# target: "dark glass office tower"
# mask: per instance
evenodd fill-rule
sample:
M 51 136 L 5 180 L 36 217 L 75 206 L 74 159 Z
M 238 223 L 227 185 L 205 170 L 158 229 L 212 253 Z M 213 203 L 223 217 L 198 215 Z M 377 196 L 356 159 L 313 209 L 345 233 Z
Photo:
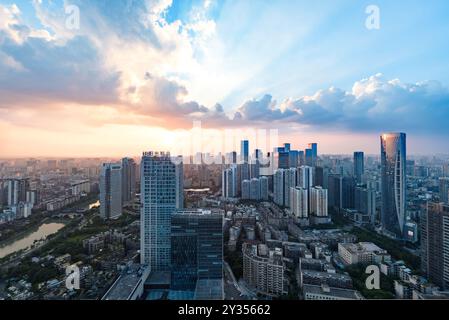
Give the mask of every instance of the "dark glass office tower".
M 313 150 L 311 149 L 305 149 L 305 162 L 307 166 L 313 167 Z
M 382 195 L 381 216 L 382 228 L 389 233 L 399 238 L 403 238 L 403 230 L 406 218 L 406 133 L 386 133 L 381 136 L 381 191 Z
M 172 215 L 171 222 L 172 271 L 172 288 L 178 290 L 194 290 L 197 281 L 204 279 L 222 279 L 223 267 L 223 216 L 220 211 L 200 210 L 186 210 L 179 211 Z
M 353 177 L 343 177 L 342 180 L 342 207 L 346 209 L 353 209 L 355 206 L 354 199 L 355 195 L 355 191 L 356 181 Z
M 331 207 L 338 208 L 342 208 L 343 203 L 342 194 L 342 187 L 343 189 L 342 183 L 343 179 L 341 175 L 337 174 L 330 174 L 328 177 L 328 205 Z
M 364 153 L 362 152 L 354 152 L 353 160 L 354 162 L 354 177 L 355 177 L 358 184 L 362 183 L 362 176 L 364 172 Z
M 247 140 L 242 140 L 241 143 L 241 150 L 240 155 L 241 159 L 240 160 L 241 162 L 248 163 L 249 159 L 249 141 Z
M 308 149 L 311 149 L 312 162 L 312 166 L 315 166 L 318 156 L 317 143 L 309 143 L 308 145 Z

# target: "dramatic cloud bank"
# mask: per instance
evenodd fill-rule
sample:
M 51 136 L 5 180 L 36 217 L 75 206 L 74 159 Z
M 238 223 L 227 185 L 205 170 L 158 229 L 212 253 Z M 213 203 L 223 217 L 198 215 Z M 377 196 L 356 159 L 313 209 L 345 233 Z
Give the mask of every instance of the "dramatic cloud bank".
M 213 6 L 209 0 L 195 7 L 188 19 L 170 21 L 166 16 L 173 3 L 168 0 L 150 1 L 70 1 L 80 8 L 81 25 L 79 30 L 68 30 L 65 25 L 66 16 L 63 8 L 50 1 L 34 1 L 32 8 L 39 23 L 26 22 L 20 7 L 0 5 L 0 120 L 13 125 L 39 127 L 74 128 L 81 124 L 93 127 L 111 124 L 135 125 L 170 129 L 191 127 L 193 120 L 203 120 L 203 126 L 215 128 L 247 126 L 274 126 L 285 129 L 296 128 L 325 131 L 376 132 L 395 130 L 449 135 L 449 88 L 438 81 L 424 81 L 416 83 L 405 83 L 397 79 L 389 80 L 379 74 L 355 82 L 350 89 L 332 87 L 318 91 L 313 95 L 288 98 L 278 97 L 280 103 L 268 94 L 256 97 L 238 106 L 218 104 L 207 106 L 189 97 L 189 77 L 202 69 L 201 61 L 214 39 L 216 24 L 209 14 Z M 203 91 L 214 90 L 205 86 Z
M 357 132 L 362 131 L 402 130 L 418 132 L 437 130 L 442 133 L 449 133 L 447 122 L 449 118 L 449 88 L 436 81 L 426 81 L 414 84 L 406 84 L 397 79 L 393 80 L 384 80 L 380 74 L 355 82 L 350 92 L 334 87 L 316 92 L 314 95 L 301 97 L 297 99 L 287 99 L 278 105 L 269 94 L 258 100 L 252 100 L 244 103 L 238 110 L 234 117 L 240 121 L 275 122 L 285 122 L 321 128 L 346 129 Z

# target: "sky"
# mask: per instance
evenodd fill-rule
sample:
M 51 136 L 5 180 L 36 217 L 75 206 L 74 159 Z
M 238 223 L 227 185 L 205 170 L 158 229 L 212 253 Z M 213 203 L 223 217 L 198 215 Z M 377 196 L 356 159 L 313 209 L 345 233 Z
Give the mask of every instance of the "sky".
M 294 148 L 303 148 L 310 142 L 318 142 L 320 153 L 351 153 L 357 149 L 377 155 L 380 148 L 379 137 L 382 132 L 399 131 L 407 133 L 408 154 L 449 153 L 449 2 L 444 0 L 420 1 L 324 0 L 320 1 L 278 0 L 128 0 L 118 1 L 96 0 L 0 0 L 0 157 L 32 157 L 139 156 L 143 150 L 167 150 L 185 153 L 196 151 L 229 151 L 237 146 L 239 139 L 256 135 L 257 146 L 268 150 L 277 144 L 290 142 Z M 276 142 L 264 138 L 276 130 Z M 369 10 L 374 3 L 379 17 Z M 378 28 L 368 28 L 373 21 L 378 22 Z M 200 136 L 193 128 L 201 125 Z

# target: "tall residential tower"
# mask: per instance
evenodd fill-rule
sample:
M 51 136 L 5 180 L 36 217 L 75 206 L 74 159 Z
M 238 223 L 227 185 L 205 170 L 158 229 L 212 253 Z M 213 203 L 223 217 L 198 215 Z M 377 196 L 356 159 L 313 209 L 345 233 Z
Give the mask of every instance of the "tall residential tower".
M 120 163 L 104 163 L 102 166 L 100 176 L 100 216 L 104 219 L 113 219 L 117 218 L 121 215 L 122 211 L 122 168 Z

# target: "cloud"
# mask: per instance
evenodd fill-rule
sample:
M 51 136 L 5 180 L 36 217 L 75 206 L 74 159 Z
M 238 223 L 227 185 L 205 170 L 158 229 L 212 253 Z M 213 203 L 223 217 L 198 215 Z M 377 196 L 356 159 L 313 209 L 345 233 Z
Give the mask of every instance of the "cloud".
M 164 14 L 172 1 L 112 1 L 101 0 L 96 2 L 74 1 L 65 4 L 78 5 L 80 14 L 80 29 L 70 30 L 65 25 L 66 14 L 61 3 L 50 1 L 33 1 L 33 9 L 42 26 L 37 28 L 22 21 L 20 9 L 16 5 L 8 6 L 0 5 L 0 96 L 0 108 L 7 108 L 11 110 L 27 108 L 45 108 L 70 105 L 91 106 L 113 106 L 122 112 L 134 113 L 142 119 L 147 117 L 149 124 L 163 124 L 167 126 L 184 125 L 190 115 L 197 117 L 208 113 L 209 109 L 187 98 L 187 88 L 173 75 L 185 72 L 191 66 L 197 65 L 192 44 L 196 35 L 202 41 L 207 30 L 194 27 L 206 21 L 206 17 L 196 15 L 194 23 L 183 25 L 178 21 L 171 23 L 164 21 Z M 216 110 L 210 110 L 211 114 L 216 114 Z
M 388 130 L 400 130 L 418 132 L 433 132 L 437 131 L 448 134 L 449 130 L 447 123 L 449 116 L 449 89 L 437 81 L 425 81 L 413 84 L 404 83 L 397 79 L 393 80 L 385 80 L 381 73 L 355 82 L 350 92 L 334 87 L 328 89 L 320 90 L 311 96 L 305 96 L 295 99 L 287 99 L 278 105 L 270 95 L 266 95 L 259 100 L 246 101 L 237 111 L 237 117 L 240 121 L 249 122 L 278 122 L 294 124 L 317 129 L 348 130 L 358 132 L 372 132 Z
M 90 125 L 99 125 L 111 123 L 128 123 L 174 129 L 190 127 L 193 120 L 202 120 L 204 127 L 259 126 L 298 127 L 328 131 L 376 132 L 390 130 L 449 133 L 446 121 L 449 117 L 449 89 L 436 81 L 426 81 L 410 84 L 396 80 L 387 80 L 380 74 L 355 82 L 350 90 L 333 87 L 317 91 L 314 95 L 283 99 L 279 104 L 269 93 L 260 98 L 248 100 L 238 107 L 218 104 L 209 107 L 189 97 L 189 75 L 201 69 L 200 52 L 215 31 L 215 23 L 205 14 L 209 7 L 206 2 L 192 11 L 190 19 L 167 21 L 165 17 L 172 4 L 172 0 L 148 1 L 87 1 L 76 0 L 69 3 L 79 5 L 81 17 L 80 30 L 68 30 L 65 26 L 65 12 L 52 1 L 34 1 L 34 9 L 41 25 L 37 27 L 22 20 L 20 7 L 0 5 L 0 111 L 8 109 L 8 120 L 24 119 L 24 115 L 35 115 L 34 111 L 46 109 L 56 115 L 68 115 L 68 105 Z M 217 89 L 212 86 L 200 90 L 213 92 Z M 206 80 L 214 76 L 205 73 Z M 12 114 L 19 109 L 21 114 Z

